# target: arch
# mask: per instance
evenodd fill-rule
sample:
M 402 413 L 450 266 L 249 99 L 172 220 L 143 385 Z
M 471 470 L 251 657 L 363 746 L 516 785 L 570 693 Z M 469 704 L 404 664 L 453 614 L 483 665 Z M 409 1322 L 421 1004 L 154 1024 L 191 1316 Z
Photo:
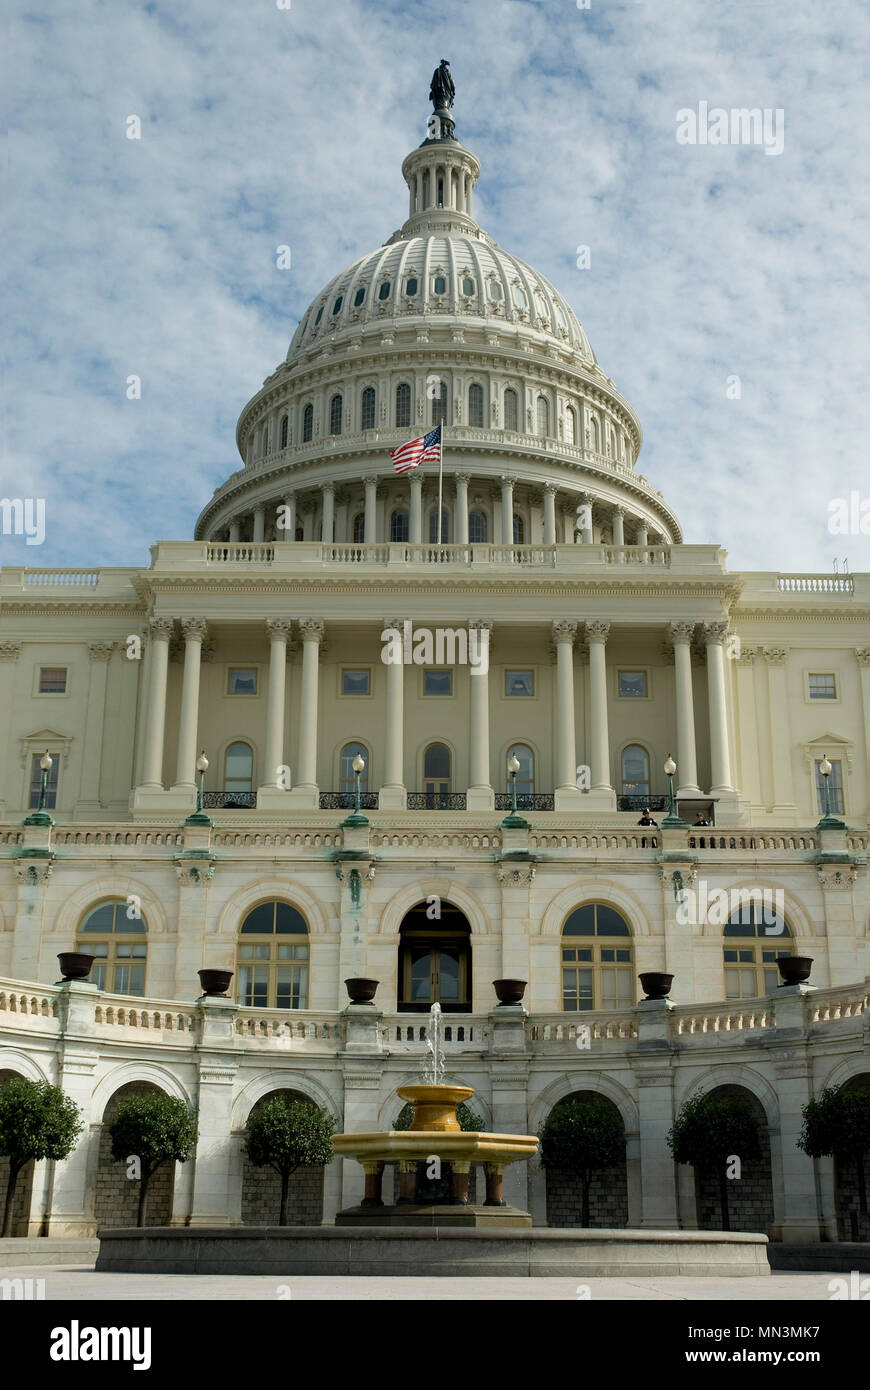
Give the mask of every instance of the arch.
M 438 532 L 437 504 L 429 508 L 428 515 L 428 539 L 430 544 L 449 543 L 449 511 L 447 507 L 442 505 L 441 516 L 440 538 Z
M 233 1100 L 231 1112 L 231 1133 L 238 1133 L 243 1129 L 249 1115 L 257 1103 L 277 1089 L 297 1090 L 326 1111 L 341 1124 L 343 1117 L 341 1104 L 310 1072 L 295 1068 L 286 1072 L 273 1068 L 249 1079 Z
M 763 1075 L 748 1064 L 726 1062 L 708 1066 L 688 1079 L 684 1079 L 681 1071 L 675 1076 L 674 1097 L 675 1114 L 679 1109 L 684 1100 L 696 1092 L 706 1094 L 722 1086 L 736 1086 L 751 1092 L 758 1101 L 764 1111 L 768 1128 L 772 1132 L 779 1132 L 780 1120 L 778 1096 L 774 1088 Z
M 395 427 L 400 428 L 410 427 L 411 422 L 411 388 L 409 383 L 401 382 L 396 386 L 395 399 Z
M 221 910 L 214 935 L 234 944 L 242 921 L 249 911 L 261 901 L 280 900 L 296 908 L 306 919 L 310 935 L 326 935 L 330 930 L 330 922 L 320 901 L 316 898 L 293 877 L 288 875 L 283 877 L 273 876 L 254 880 L 234 892 Z
M 92 880 L 72 892 L 60 908 L 52 930 L 54 934 L 72 941 L 84 916 L 89 909 L 108 899 L 125 900 L 131 895 L 135 895 L 140 899 L 143 915 L 147 923 L 149 937 L 165 934 L 170 930 L 165 907 L 149 885 L 122 872 Z
M 339 778 L 338 787 L 340 792 L 355 795 L 356 779 L 351 766 L 353 759 L 359 754 L 364 758 L 366 765 L 360 776 L 360 785 L 363 796 L 367 793 L 371 775 L 371 752 L 367 743 L 361 740 L 351 740 L 344 743 L 339 750 L 338 763 L 338 770 Z
M 609 1107 L 618 1117 L 622 1128 L 624 1147 L 620 1161 L 608 1168 L 594 1173 L 589 1190 L 589 1228 L 623 1228 L 629 1225 L 628 1165 L 630 1158 L 624 1120 L 621 1111 L 612 1099 L 593 1087 L 585 1088 L 580 1077 L 575 1079 L 580 1083 L 554 1106 L 550 1113 L 575 1100 L 593 1099 Z M 581 1180 L 569 1171 L 549 1166 L 544 1169 L 547 1225 L 562 1228 L 582 1227 L 583 1186 Z
M 0 1078 L 6 1071 L 11 1073 L 36 1082 L 51 1081 L 51 1077 L 39 1064 L 35 1059 L 16 1049 L 4 1045 L 0 1067 Z M 0 1193 L 4 1190 L 0 1185 Z
M 472 427 L 484 427 L 484 400 L 483 387 L 478 383 L 472 383 L 468 389 L 468 424 Z
M 431 1005 L 437 1001 L 445 1014 L 465 1014 L 473 1011 L 471 926 L 463 912 L 455 904 L 440 900 L 437 917 L 431 916 L 431 904 L 424 898 L 415 902 L 404 916 L 399 926 L 397 986 L 397 1011 L 414 1017 L 428 1014 Z
M 222 761 L 223 771 L 223 790 L 225 794 L 252 793 L 254 786 L 254 751 L 252 745 L 246 740 L 233 740 L 228 743 L 224 749 Z
M 428 778 L 452 781 L 453 759 L 451 748 L 445 743 L 439 740 L 433 740 L 423 749 L 423 778 Z
M 613 908 L 624 917 L 629 926 L 632 938 L 651 936 L 651 928 L 638 898 L 623 886 L 602 876 L 584 877 L 582 889 L 575 885 L 562 890 L 551 901 L 541 914 L 539 936 L 561 937 L 564 922 L 572 910 L 588 902 L 594 901 Z
M 650 793 L 650 779 L 651 755 L 645 745 L 636 741 L 624 744 L 619 754 L 620 782 L 623 795 L 635 795 L 648 797 Z
M 512 756 L 515 756 L 521 765 L 516 775 L 517 798 L 534 795 L 535 785 L 535 753 L 532 747 L 525 741 L 518 741 L 509 744 L 502 762 L 502 766 L 505 770 L 506 790 L 510 791 L 510 779 L 507 772 L 507 764 Z
M 363 389 L 361 396 L 361 426 L 363 430 L 376 427 L 376 392 L 374 387 L 368 386 Z
M 597 1070 L 587 1074 L 582 1071 L 567 1072 L 550 1083 L 529 1104 L 529 1118 L 530 1132 L 538 1133 L 548 1115 L 557 1104 L 579 1090 L 600 1094 L 612 1102 L 620 1113 L 627 1137 L 638 1135 L 640 1125 L 637 1104 L 631 1093 L 611 1075 Z
M 335 393 L 330 400 L 329 417 L 329 433 L 333 436 L 342 435 L 343 397 L 341 393 Z
M 483 905 L 475 895 L 449 877 L 432 875 L 426 878 L 420 878 L 400 890 L 384 905 L 376 929 L 376 935 L 398 937 L 401 922 L 411 908 L 417 903 L 433 896 L 450 903 L 462 911 L 471 928 L 472 938 L 476 935 L 489 935 L 496 930 L 495 925 L 491 928 Z
M 96 1085 L 92 1094 L 90 1113 L 92 1126 L 98 1126 L 102 1123 L 106 1108 L 113 1096 L 127 1085 L 135 1083 L 147 1083 L 182 1101 L 192 1107 L 193 1101 L 184 1084 L 168 1067 L 160 1063 L 134 1059 L 119 1063 L 103 1076 Z
M 313 437 L 313 404 L 309 402 L 304 408 L 303 413 L 302 442 L 310 442 Z
M 125 1161 L 112 1158 L 110 1123 L 120 1101 L 129 1097 L 156 1091 L 167 1094 L 166 1088 L 151 1079 L 141 1080 L 130 1079 L 116 1088 L 105 1102 L 97 1128 L 98 1136 L 96 1147 L 96 1180 L 94 1186 L 94 1218 L 98 1227 L 133 1226 L 137 1220 L 139 1184 L 128 1180 Z M 154 1173 L 148 1187 L 146 1221 L 153 1225 L 169 1225 L 172 1217 L 176 1165 L 174 1161 L 161 1164 Z
M 525 524 L 524 519 L 521 515 L 514 513 L 512 520 L 512 526 L 513 544 L 517 545 L 521 545 L 525 543 Z
M 744 889 L 740 882 L 720 885 L 722 890 L 729 895 L 733 891 L 782 893 L 784 916 L 791 930 L 791 937 L 796 953 L 801 954 L 802 944 L 810 943 L 816 934 L 805 907 L 788 886 L 774 880 L 764 883 L 764 873 L 760 871 Z M 701 936 L 723 938 L 723 925 L 706 921 L 701 926 Z M 827 935 L 823 928 L 817 935 L 823 936 Z
M 18 1171 L 12 1207 L 10 1235 L 14 1237 L 26 1237 L 30 1232 L 32 1223 L 37 1228 L 33 1234 L 39 1234 L 39 1223 L 33 1209 L 33 1191 L 37 1162 L 42 1162 L 30 1158 Z M 0 1067 L 0 1093 L 8 1082 L 17 1079 L 40 1081 L 46 1080 L 35 1067 L 28 1066 L 27 1073 L 7 1064 L 15 1060 L 4 1051 Z M 10 1159 L 0 1153 L 0 1198 L 5 1200 L 10 1179 Z
M 241 1155 L 240 1212 L 242 1225 L 273 1225 L 279 1219 L 282 1184 L 279 1174 L 269 1165 L 258 1167 L 251 1162 L 240 1143 Z M 325 1166 L 322 1164 L 310 1167 L 300 1167 L 290 1175 L 288 1187 L 288 1225 L 318 1225 L 322 1222 L 323 1208 Z M 271 1099 L 283 1096 L 309 1103 L 312 1098 L 294 1086 L 279 1085 L 258 1100 L 250 1113 Z
M 773 1150 L 771 1128 L 764 1106 L 752 1089 L 740 1082 L 724 1081 L 721 1076 L 704 1094 L 746 1099 L 759 1124 L 761 1157 L 742 1160 L 741 1181 L 726 1183 L 727 1192 L 728 1228 L 732 1231 L 762 1231 L 771 1236 L 776 1218 L 773 1173 Z M 716 1173 L 695 1168 L 693 1170 L 698 1230 L 724 1230 L 719 1178 Z

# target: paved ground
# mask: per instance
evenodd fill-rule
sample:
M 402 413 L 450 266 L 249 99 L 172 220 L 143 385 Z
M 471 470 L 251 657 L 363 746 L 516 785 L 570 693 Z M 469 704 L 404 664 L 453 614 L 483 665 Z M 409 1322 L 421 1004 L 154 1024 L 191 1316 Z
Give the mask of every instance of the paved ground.
M 98 1274 L 89 1266 L 32 1266 L 0 1269 L 0 1279 L 43 1279 L 45 1301 L 129 1300 L 244 1300 L 267 1301 L 294 1300 L 367 1301 L 497 1300 L 524 1301 L 576 1300 L 725 1301 L 736 1303 L 778 1301 L 813 1302 L 830 1300 L 829 1280 L 844 1277 L 831 1273 L 783 1273 L 764 1278 L 672 1278 L 592 1279 L 584 1283 L 561 1278 L 540 1279 L 358 1278 L 291 1277 L 283 1284 L 271 1276 L 258 1276 Z

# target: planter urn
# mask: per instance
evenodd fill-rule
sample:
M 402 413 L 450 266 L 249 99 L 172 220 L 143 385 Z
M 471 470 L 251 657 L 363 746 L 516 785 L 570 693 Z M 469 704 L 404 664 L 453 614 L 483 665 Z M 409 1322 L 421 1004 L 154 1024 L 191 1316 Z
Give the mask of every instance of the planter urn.
M 673 974 L 657 972 L 645 972 L 638 975 L 646 1000 L 659 1000 L 668 998 L 674 978 Z
M 351 1005 L 373 1005 L 375 994 L 380 981 L 361 977 L 359 978 L 349 978 L 344 981 Z
M 499 1002 L 497 1007 L 517 1005 L 521 1003 L 527 983 L 525 980 L 507 979 L 492 981 Z
M 86 953 L 69 952 L 57 954 L 63 981 L 83 980 L 87 979 L 96 956 Z
M 211 969 L 202 969 L 197 972 L 199 977 L 204 996 L 215 997 L 226 997 L 234 972 L 225 970 Z
M 804 956 L 790 955 L 788 956 L 780 956 L 777 961 L 781 982 L 780 987 L 805 983 L 809 978 L 814 958 Z

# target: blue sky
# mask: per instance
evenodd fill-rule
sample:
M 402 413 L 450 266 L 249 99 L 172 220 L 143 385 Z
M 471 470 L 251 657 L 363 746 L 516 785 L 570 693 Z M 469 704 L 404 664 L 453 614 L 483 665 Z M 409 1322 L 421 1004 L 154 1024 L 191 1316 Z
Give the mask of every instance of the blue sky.
M 870 58 L 870 9 L 844 0 L 746 0 L 727 6 L 704 0 L 576 0 L 439 0 L 439 5 L 335 0 L 234 0 L 136 4 L 123 0 L 53 0 L 48 10 L 20 7 L 12 18 L 8 116 L 5 450 L 0 495 L 46 498 L 46 540 L 40 548 L 0 535 L 2 563 L 40 565 L 147 564 L 155 540 L 190 538 L 198 510 L 239 462 L 233 436 L 239 410 L 284 356 L 296 323 L 321 286 L 344 265 L 387 239 L 407 215 L 401 160 L 425 135 L 429 75 L 442 56 L 449 58 L 456 84 L 456 134 L 482 162 L 475 215 L 494 239 L 550 277 L 576 309 L 602 366 L 638 412 L 646 435 L 639 466 L 677 510 L 687 541 L 722 543 L 732 568 L 827 572 L 846 556 L 852 570 L 870 569 L 870 537 L 829 534 L 829 500 L 870 495 L 867 307 L 868 149 L 866 111 Z M 677 144 L 677 111 L 710 106 L 783 108 L 784 151 L 775 157 L 756 146 Z M 277 245 L 292 246 L 292 270 L 276 269 Z M 126 380 L 141 376 L 142 399 L 126 399 Z M 125 137 L 130 115 L 141 118 L 142 140 Z M 575 266 L 579 244 L 591 247 L 591 269 Z M 732 375 L 740 377 L 740 400 L 725 395 Z

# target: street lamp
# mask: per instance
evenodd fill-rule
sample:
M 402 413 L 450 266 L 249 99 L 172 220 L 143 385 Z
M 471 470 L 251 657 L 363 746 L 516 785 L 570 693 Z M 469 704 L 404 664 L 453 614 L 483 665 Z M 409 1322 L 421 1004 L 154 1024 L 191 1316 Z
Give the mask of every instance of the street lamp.
M 351 764 L 355 777 L 355 808 L 353 813 L 347 817 L 342 824 L 346 826 L 359 826 L 369 824 L 368 820 L 361 812 L 361 774 L 365 771 L 366 763 L 361 754 L 357 753 L 354 757 Z
M 196 761 L 195 768 L 198 777 L 197 804 L 195 813 L 186 819 L 186 824 L 201 825 L 211 825 L 212 821 L 204 811 L 204 777 L 210 763 L 203 749 Z
M 669 780 L 669 812 L 662 822 L 662 826 L 668 826 L 678 828 L 686 827 L 687 823 L 677 814 L 675 799 L 673 778 L 677 770 L 676 764 L 669 752 L 664 765 L 664 771 Z
M 521 765 L 515 753 L 511 753 L 507 763 L 507 770 L 509 781 L 511 801 L 511 808 L 508 814 L 503 820 L 502 825 L 507 827 L 522 828 L 528 828 L 528 822 L 518 814 L 517 803 L 516 777 Z
M 49 776 L 53 764 L 53 760 L 47 749 L 40 759 L 39 765 L 41 772 L 41 782 L 37 810 L 26 818 L 24 825 L 50 825 L 54 823 L 45 808 Z
M 845 823 L 832 815 L 830 800 L 830 785 L 829 780 L 834 767 L 825 753 L 819 765 L 819 770 L 824 780 L 824 814 L 817 827 L 828 828 L 845 829 Z

